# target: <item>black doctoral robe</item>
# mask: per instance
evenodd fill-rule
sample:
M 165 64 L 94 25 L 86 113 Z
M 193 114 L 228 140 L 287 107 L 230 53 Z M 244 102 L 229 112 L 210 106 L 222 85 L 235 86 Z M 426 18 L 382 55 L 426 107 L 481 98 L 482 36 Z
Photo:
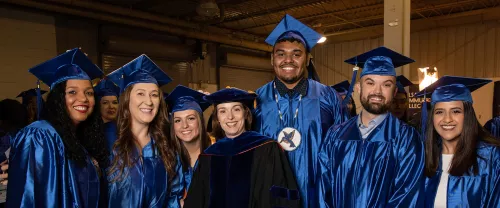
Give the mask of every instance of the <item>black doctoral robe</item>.
M 225 138 L 218 141 L 199 156 L 199 163 L 194 173 L 193 177 L 184 206 L 184 208 L 228 208 L 257 207 L 261 208 L 272 207 L 301 207 L 300 196 L 295 178 L 291 169 L 285 153 L 276 141 L 255 132 L 248 131 L 233 139 Z

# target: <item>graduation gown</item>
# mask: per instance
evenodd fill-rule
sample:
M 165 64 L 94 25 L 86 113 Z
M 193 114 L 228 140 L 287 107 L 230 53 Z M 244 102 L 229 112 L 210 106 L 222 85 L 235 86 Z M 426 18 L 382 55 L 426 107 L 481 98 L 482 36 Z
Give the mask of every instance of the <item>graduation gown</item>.
M 132 158 L 134 162 L 132 167 L 125 168 L 121 180 L 111 181 L 118 173 L 108 175 L 108 187 L 109 207 L 128 207 L 132 208 L 143 207 L 162 207 L 175 208 L 180 207 L 179 200 L 183 197 L 184 189 L 184 178 L 179 157 L 177 159 L 175 169 L 177 173 L 170 185 L 168 182 L 168 177 L 166 169 L 159 155 L 158 151 L 154 145 L 154 140 L 150 140 L 152 141 L 142 148 L 142 157 L 138 154 L 137 150 L 133 152 Z
M 294 176 L 283 151 L 275 141 L 255 132 L 248 131 L 233 139 L 225 138 L 218 141 L 199 156 L 199 161 L 198 166 L 195 170 L 193 178 L 185 201 L 184 208 L 232 208 L 257 207 L 261 208 L 272 207 L 300 207 L 300 197 Z
M 42 120 L 34 122 L 21 130 L 16 136 L 13 141 L 10 153 L 9 178 L 7 197 L 7 206 L 16 208 L 21 207 L 98 207 L 100 191 L 100 183 L 98 174 L 89 156 L 87 158 L 85 166 L 79 166 L 73 161 L 67 158 L 65 152 L 65 147 L 61 138 L 56 131 L 47 121 Z
M 116 122 L 112 121 L 110 122 L 105 123 L 103 128 L 104 130 L 104 135 L 107 141 L 108 148 L 109 152 L 112 152 L 113 147 L 115 140 L 116 142 L 117 134 L 117 129 Z
M 293 151 L 286 152 L 291 167 L 296 177 L 304 207 L 313 207 L 316 183 L 315 177 L 317 168 L 317 153 L 327 131 L 330 126 L 339 124 L 346 120 L 347 115 L 335 90 L 316 81 L 308 79 L 307 93 L 300 102 L 298 92 L 292 98 L 287 95 L 283 97 L 273 88 L 274 81 L 268 83 L 256 91 L 258 95 L 257 100 L 257 107 L 254 112 L 254 130 L 273 139 L 278 139 L 279 132 L 285 127 L 293 127 L 299 131 L 302 139 L 300 145 Z M 283 114 L 283 118 L 284 124 L 280 119 L 277 104 L 275 98 L 275 93 L 278 97 L 279 108 Z M 299 109 L 297 118 L 294 125 L 294 114 L 299 104 Z
M 359 115 L 336 127 L 332 127 L 328 133 L 324 144 L 319 154 L 320 171 L 318 189 L 320 207 L 419 207 L 423 197 L 424 179 L 423 171 L 424 165 L 424 146 L 415 129 L 404 123 L 389 113 L 385 119 L 374 129 L 366 139 L 362 139 L 357 123 L 357 119 Z
M 447 207 L 477 207 L 500 208 L 500 148 L 481 142 L 477 148 L 477 152 L 478 174 L 474 176 L 472 167 L 468 172 L 461 176 L 455 176 L 449 175 L 449 180 L 447 186 Z M 425 207 L 434 208 L 434 203 L 441 177 L 442 171 L 441 162 L 437 172 L 432 178 L 425 177 Z
M 488 130 L 491 134 L 492 135 L 497 138 L 500 138 L 500 116 L 496 116 L 498 117 L 493 118 L 486 123 L 484 127 Z
M 189 168 L 185 171 L 184 176 L 184 182 L 186 190 L 188 190 L 193 177 L 194 171 L 196 168 L 198 164 L 198 160 L 197 160 L 194 167 L 187 167 Z

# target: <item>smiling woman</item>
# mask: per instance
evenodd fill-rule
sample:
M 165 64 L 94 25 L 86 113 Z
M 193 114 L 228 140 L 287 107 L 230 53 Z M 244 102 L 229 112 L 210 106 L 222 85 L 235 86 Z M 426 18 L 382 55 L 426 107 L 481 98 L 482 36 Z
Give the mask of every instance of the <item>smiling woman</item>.
M 111 167 L 108 169 L 109 207 L 180 207 L 180 202 L 184 191 L 183 174 L 179 157 L 179 143 L 177 139 L 169 137 L 166 105 L 160 87 L 172 81 L 154 62 L 145 55 L 142 55 L 107 76 L 115 83 L 120 83 L 120 87 L 123 92 L 120 96 L 116 133 L 111 135 L 117 138 L 108 138 L 108 141 L 114 141 Z
M 94 92 L 90 80 L 102 76 L 102 71 L 98 68 L 78 49 L 74 49 L 29 70 L 33 74 L 51 87 L 41 120 L 35 122 L 21 130 L 13 140 L 10 153 L 10 164 L 7 202 L 9 207 L 33 207 L 37 206 L 46 207 L 98 207 L 100 195 L 100 186 L 102 173 L 101 169 L 106 168 L 108 163 L 108 154 L 101 126 L 102 122 L 98 111 L 94 111 L 95 101 Z
M 276 141 L 250 130 L 252 117 L 251 110 L 256 95 L 239 89 L 230 88 L 221 90 L 205 97 L 206 100 L 214 104 L 215 108 L 213 114 L 213 130 L 218 141 L 207 149 L 199 157 L 199 162 L 194 172 L 193 178 L 189 189 L 184 208 L 198 207 L 300 207 L 300 196 L 294 176 L 284 152 Z

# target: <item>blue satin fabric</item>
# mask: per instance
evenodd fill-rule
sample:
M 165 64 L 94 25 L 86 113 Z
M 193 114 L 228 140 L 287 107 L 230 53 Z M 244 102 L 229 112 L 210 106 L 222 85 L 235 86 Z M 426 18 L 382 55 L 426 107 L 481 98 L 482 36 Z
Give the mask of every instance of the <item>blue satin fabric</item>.
M 154 146 L 153 140 L 142 149 L 142 158 L 135 150 L 132 155 L 134 163 L 131 168 L 125 168 L 121 179 L 117 181 L 111 182 L 117 173 L 108 176 L 109 207 L 128 207 L 132 208 L 143 207 L 166 207 L 173 208 L 180 207 L 179 200 L 183 197 L 184 189 L 184 178 L 179 156 L 176 160 L 176 175 L 170 185 L 168 182 L 168 177 L 166 169 L 162 161 L 158 151 Z
M 195 167 L 188 167 L 188 169 L 184 174 L 184 179 L 185 189 L 188 190 L 191 183 L 194 171 L 196 168 L 198 164 L 198 160 L 197 160 L 194 166 Z
M 500 208 L 500 148 L 483 143 L 479 143 L 477 150 L 478 175 L 473 174 L 472 167 L 468 172 L 461 176 L 455 176 L 449 175 L 449 180 L 447 186 L 447 207 L 477 207 Z M 425 207 L 434 208 L 434 203 L 442 172 L 441 163 L 435 176 L 425 179 Z
M 85 167 L 78 167 L 74 162 L 66 158 L 65 153 L 65 148 L 61 138 L 53 127 L 45 120 L 35 122 L 21 130 L 16 136 L 13 141 L 10 153 L 9 178 L 7 197 L 7 207 L 98 207 L 100 191 L 99 178 L 96 170 L 89 156 Z
M 391 114 L 388 114 L 384 121 L 375 128 L 365 140 L 363 140 L 356 122 L 358 117 L 357 115 L 339 126 L 331 128 L 319 153 L 319 173 L 318 190 L 320 207 L 421 207 L 424 188 L 424 146 L 416 130 L 402 122 Z
M 111 121 L 106 123 L 105 123 L 103 128 L 104 130 L 104 135 L 106 139 L 108 147 L 109 152 L 112 152 L 114 143 L 116 141 L 117 135 L 117 128 L 116 123 L 115 121 Z
M 493 118 L 486 123 L 484 127 L 488 130 L 491 134 L 492 135 L 497 138 L 500 138 L 500 116 L 496 116 L 498 117 Z
M 432 94 L 431 104 L 434 105 L 438 102 L 460 101 L 463 101 L 473 103 L 473 101 L 470 90 L 465 85 L 461 84 L 451 84 L 449 85 L 441 86 L 435 89 L 433 93 Z
M 303 207 L 314 207 L 315 192 L 316 182 L 315 178 L 317 167 L 318 150 L 323 140 L 323 136 L 327 131 L 330 126 L 339 124 L 346 120 L 347 115 L 343 108 L 340 100 L 334 89 L 313 80 L 308 80 L 308 86 L 307 93 L 302 99 L 300 103 L 298 116 L 294 125 L 293 117 L 299 103 L 299 95 L 290 98 L 286 94 L 283 98 L 274 90 L 273 81 L 258 89 L 257 107 L 254 113 L 254 130 L 273 139 L 277 139 L 280 132 L 284 127 L 293 127 L 300 131 L 302 139 L 301 143 L 296 150 L 287 153 L 291 168 L 294 172 L 301 194 L 301 199 L 303 203 Z M 283 114 L 284 125 L 280 120 L 278 112 L 277 104 L 275 100 L 275 93 L 277 93 L 280 109 Z

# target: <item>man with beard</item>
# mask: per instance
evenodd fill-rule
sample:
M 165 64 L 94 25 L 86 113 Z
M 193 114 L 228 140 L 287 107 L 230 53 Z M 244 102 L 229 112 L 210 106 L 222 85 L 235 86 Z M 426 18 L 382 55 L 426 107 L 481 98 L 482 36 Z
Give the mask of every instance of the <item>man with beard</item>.
M 303 207 L 314 207 L 317 161 L 317 153 L 326 132 L 330 126 L 342 123 L 346 118 L 339 98 L 333 88 L 324 85 L 312 79 L 315 75 L 313 66 L 310 60 L 310 50 L 322 36 L 289 15 L 285 15 L 281 22 L 275 28 L 266 40 L 267 43 L 274 46 L 271 56 L 271 61 L 276 75 L 275 79 L 258 89 L 257 106 L 254 113 L 254 130 L 271 138 L 275 138 L 286 152 L 289 162 L 297 180 Z M 305 68 L 309 68 L 309 78 L 306 78 Z
M 330 128 L 319 153 L 319 173 L 318 190 L 320 207 L 419 207 L 423 190 L 424 147 L 417 131 L 388 112 L 393 98 L 397 91 L 395 68 L 415 61 L 383 46 L 345 61 L 354 65 L 364 65 L 359 81 L 355 86 L 360 95 L 362 110 L 359 114 L 341 125 Z

